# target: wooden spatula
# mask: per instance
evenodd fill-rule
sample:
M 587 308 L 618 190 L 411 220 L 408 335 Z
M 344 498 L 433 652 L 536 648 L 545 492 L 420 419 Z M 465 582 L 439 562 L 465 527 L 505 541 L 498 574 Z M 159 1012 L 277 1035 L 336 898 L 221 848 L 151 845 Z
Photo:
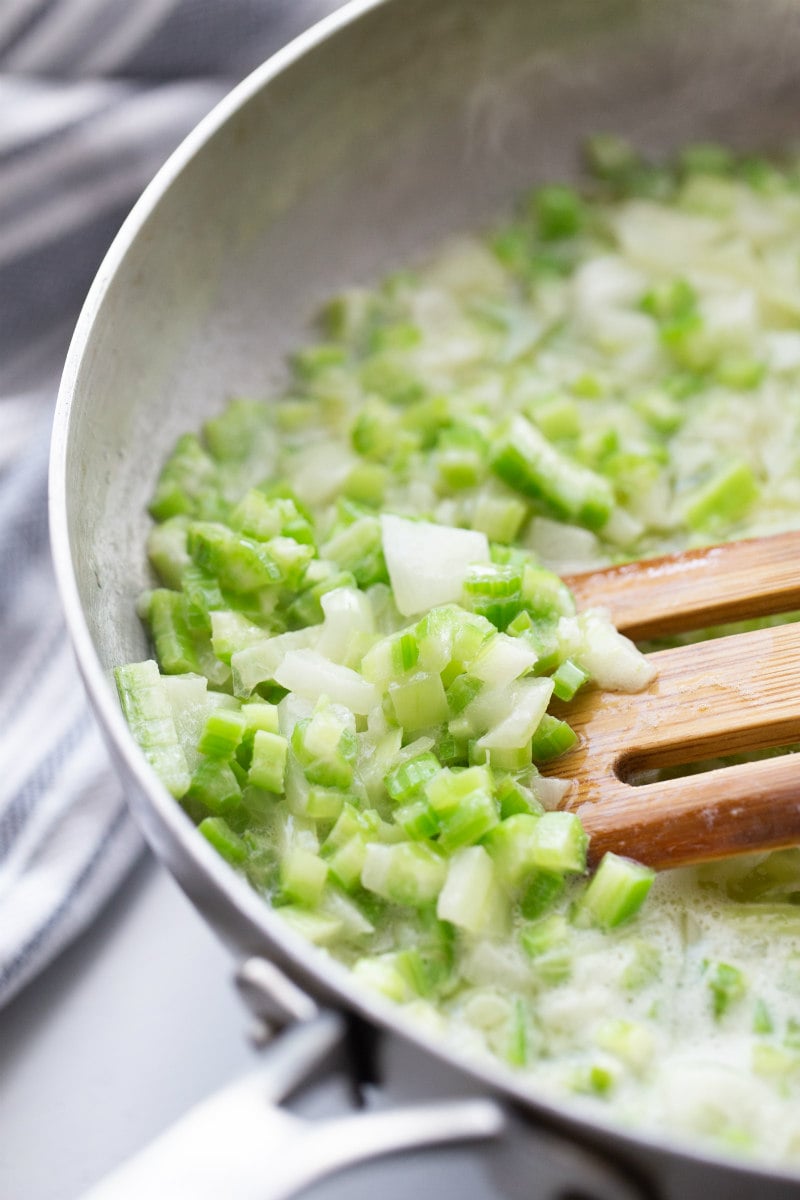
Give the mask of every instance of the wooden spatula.
M 574 781 L 561 806 L 578 812 L 589 834 L 592 862 L 610 849 L 661 869 L 800 843 L 800 754 L 780 756 L 637 786 L 626 781 L 633 774 L 646 768 L 672 766 L 800 742 L 800 624 L 790 624 L 705 641 L 649 655 L 657 673 L 651 685 L 638 695 L 585 690 L 563 712 L 580 737 L 575 748 L 552 765 L 551 773 Z M 608 607 L 617 628 L 636 640 L 800 609 L 800 532 L 718 546 L 592 572 L 567 579 L 580 607 Z

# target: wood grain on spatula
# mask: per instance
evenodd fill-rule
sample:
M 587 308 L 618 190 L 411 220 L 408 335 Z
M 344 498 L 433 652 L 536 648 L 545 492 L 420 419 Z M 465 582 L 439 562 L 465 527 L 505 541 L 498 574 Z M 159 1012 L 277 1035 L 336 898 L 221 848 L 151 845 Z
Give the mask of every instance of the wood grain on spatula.
M 635 772 L 800 743 L 800 624 L 790 624 L 701 642 L 648 655 L 657 672 L 653 682 L 639 694 L 603 692 L 592 688 L 578 694 L 563 713 L 580 737 L 577 746 L 552 765 L 551 773 L 574 781 L 563 806 L 578 811 L 591 837 L 590 856 L 595 861 L 610 849 L 660 868 L 711 860 L 737 853 L 783 847 L 800 842 L 800 756 L 787 755 L 636 786 L 626 781 Z M 568 579 L 580 606 L 599 605 L 610 608 L 613 621 L 630 636 L 652 636 L 800 608 L 800 533 L 736 543 L 598 571 Z

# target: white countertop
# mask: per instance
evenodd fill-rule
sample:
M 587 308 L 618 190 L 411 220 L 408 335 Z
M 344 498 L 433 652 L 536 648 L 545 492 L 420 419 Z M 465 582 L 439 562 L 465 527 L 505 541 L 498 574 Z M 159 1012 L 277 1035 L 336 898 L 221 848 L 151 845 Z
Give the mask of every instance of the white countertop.
M 195 1102 L 259 1061 L 244 1038 L 248 1018 L 231 982 L 233 962 L 164 870 L 147 857 L 138 867 L 98 923 L 0 1014 L 0 1196 L 4 1200 L 75 1200 L 90 1185 L 155 1136 Z M 490 1200 L 498 1195 L 485 1180 L 477 1151 L 448 1150 L 366 1167 L 305 1193 L 320 1200 L 374 1200 L 378 1188 L 381 1200 L 410 1196 Z M 344 1100 L 333 1084 L 321 1101 L 322 1110 L 335 1111 Z

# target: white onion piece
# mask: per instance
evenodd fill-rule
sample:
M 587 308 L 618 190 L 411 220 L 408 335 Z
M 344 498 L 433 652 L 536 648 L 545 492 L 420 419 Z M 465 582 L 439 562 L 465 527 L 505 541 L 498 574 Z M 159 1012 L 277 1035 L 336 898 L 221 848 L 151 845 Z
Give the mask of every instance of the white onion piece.
M 313 650 L 301 649 L 286 654 L 274 677 L 281 686 L 308 699 L 315 700 L 324 695 L 336 703 L 342 704 L 352 712 L 364 716 L 380 702 L 380 695 L 377 689 L 354 670 L 332 662 Z
M 412 521 L 392 515 L 383 515 L 381 521 L 384 554 L 397 608 L 403 616 L 416 615 L 436 606 L 459 600 L 470 565 L 490 561 L 488 538 L 481 532 Z

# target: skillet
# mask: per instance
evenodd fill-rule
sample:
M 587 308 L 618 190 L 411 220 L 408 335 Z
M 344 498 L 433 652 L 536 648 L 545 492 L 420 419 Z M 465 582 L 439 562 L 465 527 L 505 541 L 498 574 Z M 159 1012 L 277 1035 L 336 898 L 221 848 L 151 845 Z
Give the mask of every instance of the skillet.
M 610 129 L 659 154 L 696 140 L 720 139 L 740 148 L 768 148 L 792 141 L 800 97 L 800 8 L 784 0 L 486 0 L 354 0 L 256 70 L 202 122 L 167 163 L 131 213 L 101 268 L 75 331 L 59 396 L 51 459 L 51 525 L 58 581 L 81 671 L 135 816 L 154 849 L 238 959 L 240 987 L 266 1031 L 282 1030 L 260 1075 L 236 1085 L 92 1196 L 116 1200 L 131 1195 L 280 1199 L 344 1164 L 402 1147 L 456 1140 L 485 1139 L 500 1196 L 572 1200 L 721 1196 L 769 1200 L 800 1195 L 800 1177 L 628 1131 L 541 1096 L 500 1064 L 465 1060 L 379 999 L 361 991 L 343 969 L 292 933 L 208 846 L 152 773 L 124 724 L 109 677 L 113 665 L 147 656 L 146 640 L 135 614 L 135 597 L 146 583 L 146 503 L 163 460 L 180 432 L 196 428 L 231 395 L 264 395 L 280 383 L 286 351 L 302 343 L 315 308 L 337 289 L 419 260 L 444 236 L 490 223 L 529 184 L 576 175 L 580 142 L 590 133 Z M 273 1104 L 333 1059 L 360 1081 L 378 1077 L 389 1095 L 398 1092 L 396 1061 L 403 1058 L 418 1082 L 420 1105 L 306 1128 Z M 211 1133 L 225 1130 L 227 1145 L 212 1154 Z

